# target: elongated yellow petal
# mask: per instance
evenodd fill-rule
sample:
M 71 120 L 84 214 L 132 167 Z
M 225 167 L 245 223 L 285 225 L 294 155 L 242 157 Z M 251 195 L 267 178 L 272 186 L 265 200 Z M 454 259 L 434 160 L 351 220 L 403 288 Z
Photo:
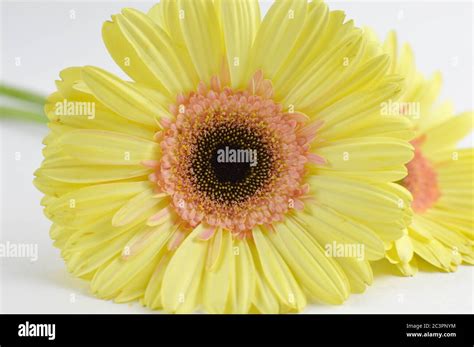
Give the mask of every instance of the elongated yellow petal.
M 386 39 L 383 44 L 383 48 L 385 52 L 390 55 L 391 59 L 390 64 L 390 68 L 389 72 L 392 73 L 396 73 L 396 71 L 398 64 L 398 42 L 396 34 L 394 31 L 390 31 L 387 35 Z
M 124 286 L 122 287 L 120 291 L 114 299 L 115 302 L 119 303 L 123 303 L 133 301 L 138 299 L 143 296 L 152 275 L 154 271 L 157 266 L 157 262 L 150 262 L 142 267 L 140 271 Z
M 328 162 L 327 167 L 337 170 L 342 170 L 346 169 L 355 170 L 379 170 L 383 168 L 395 168 L 403 163 L 407 163 L 413 156 L 411 150 L 412 146 L 404 141 L 392 138 L 374 137 L 368 137 L 366 138 L 356 138 L 331 142 L 317 148 L 316 153 L 325 158 Z
M 151 185 L 146 182 L 128 182 L 126 183 L 111 183 L 85 187 L 68 193 L 53 201 L 46 207 L 45 212 L 50 218 L 57 219 L 64 219 L 63 222 L 67 220 L 71 223 L 75 221 L 77 217 L 88 214 L 92 217 L 105 211 L 112 210 L 125 203 L 128 199 L 145 190 L 151 189 Z
M 256 278 L 255 270 L 249 245 L 247 240 L 238 240 L 234 239 L 233 248 L 234 263 L 235 267 L 232 277 L 229 306 L 228 312 L 243 313 L 249 312 L 251 304 L 251 300 L 254 296 L 255 290 L 255 276 Z
M 285 1 L 279 0 L 274 3 L 265 16 L 260 26 L 254 41 L 250 55 L 250 60 L 251 64 L 247 73 L 247 81 L 258 70 L 263 70 L 264 76 L 270 78 L 274 76 L 281 65 L 289 54 L 289 49 L 294 45 L 294 41 L 297 37 L 303 25 L 305 19 L 307 2 L 304 0 L 289 0 Z
M 371 266 L 369 260 L 363 260 L 355 258 L 347 257 L 336 257 L 335 260 L 343 270 L 345 275 L 346 275 L 350 285 L 350 289 L 351 293 L 363 293 L 368 285 L 371 285 L 373 281 L 373 274 Z
M 56 198 L 75 190 L 86 187 L 89 184 L 77 184 L 61 182 L 53 179 L 41 174 L 41 169 L 38 169 L 35 173 L 35 178 L 33 181 L 33 183 L 37 189 L 45 194 L 49 197 Z
M 96 247 L 87 248 L 80 251 L 65 251 L 61 254 L 68 260 L 67 263 L 68 270 L 76 276 L 84 276 L 88 274 L 95 274 L 96 271 L 107 264 L 121 253 L 126 244 L 140 228 L 140 226 L 138 226 L 107 240 L 108 242 L 98 244 Z
M 399 239 L 395 241 L 395 247 L 397 251 L 399 258 L 402 263 L 408 263 L 412 260 L 413 254 L 413 248 L 411 242 L 411 241 L 408 235 L 404 235 Z
M 286 306 L 300 311 L 306 304 L 306 299 L 299 285 L 292 274 L 287 265 L 278 253 L 276 249 L 269 242 L 264 232 L 258 228 L 252 231 L 258 255 L 259 262 L 266 279 L 277 297 Z
M 260 23 L 260 10 L 258 2 L 253 0 L 234 1 L 232 0 L 223 0 L 221 3 L 221 12 L 227 59 L 227 63 L 230 71 L 232 87 L 239 89 L 244 88 L 248 82 L 245 78 L 245 74 L 251 61 L 249 59 L 249 54 L 254 39 Z
M 345 216 L 327 207 L 320 206 L 311 209 L 311 215 L 307 214 L 302 214 L 295 217 L 303 221 L 303 224 L 310 234 L 312 234 L 322 245 L 331 245 L 333 241 L 340 244 L 359 245 L 364 245 L 364 259 L 374 260 L 382 258 L 384 254 L 384 246 L 380 237 L 371 229 L 355 221 L 350 220 Z M 320 236 L 316 235 L 318 232 Z
M 107 298 L 115 295 L 136 275 L 146 266 L 154 262 L 157 266 L 157 255 L 168 239 L 172 232 L 172 225 L 170 221 L 157 227 L 146 248 L 141 251 L 140 253 L 133 257 L 125 259 L 121 257 L 114 260 L 107 266 L 96 273 L 91 283 L 91 290 L 100 296 Z
M 301 286 L 303 290 L 307 291 L 313 299 L 334 304 L 340 304 L 349 296 L 349 284 L 344 274 L 337 264 L 332 259 L 327 257 L 322 247 L 310 237 L 307 234 L 299 225 L 289 220 L 287 223 L 280 223 L 277 227 L 277 232 L 268 234 L 268 238 L 277 249 L 282 256 Z
M 164 254 L 161 258 L 152 275 L 145 291 L 143 302 L 146 306 L 155 309 L 161 309 L 162 307 L 161 292 L 162 282 L 165 271 L 170 259 L 170 254 Z
M 375 222 L 387 223 L 387 221 L 403 221 L 404 215 L 404 211 L 410 207 L 400 203 L 399 197 L 391 192 L 386 190 L 382 187 L 374 186 L 357 180 L 341 178 L 320 176 L 318 177 L 312 177 L 309 181 L 314 193 L 313 194 L 317 200 L 321 205 L 330 207 L 337 210 L 340 214 L 352 217 L 356 220 L 369 222 Z M 367 216 L 370 216 L 370 221 L 368 220 Z M 317 211 L 316 205 L 315 210 Z
M 224 232 L 222 235 L 222 243 L 220 247 L 221 259 L 220 264 L 214 269 L 205 271 L 203 283 L 203 305 L 206 310 L 212 313 L 224 313 L 229 297 L 231 276 L 234 271 L 234 259 L 232 247 L 232 235 L 228 232 Z
M 321 1 L 314 1 L 307 4 L 308 11 L 305 17 L 303 26 L 296 41 L 295 42 L 284 62 L 274 77 L 275 85 L 279 93 L 284 94 L 290 89 L 284 89 L 291 87 L 291 83 L 296 81 L 301 77 L 301 73 L 307 69 L 311 62 L 315 60 L 322 52 L 326 47 L 326 42 L 325 37 L 327 37 L 329 31 L 332 35 L 334 32 L 333 28 L 336 24 L 342 27 L 344 16 L 341 11 L 335 11 L 329 12 L 327 5 Z M 334 45 L 334 36 L 332 42 Z
M 123 117 L 133 121 L 147 125 L 156 126 L 159 119 L 169 117 L 169 114 L 164 106 L 155 100 L 149 98 L 131 84 L 123 81 L 109 73 L 101 69 L 93 67 L 86 67 L 82 69 L 82 78 L 87 85 L 99 100 L 112 110 Z
M 263 274 L 260 269 L 255 277 L 255 293 L 252 302 L 255 307 L 257 311 L 263 314 L 275 314 L 280 312 L 280 308 L 279 303 L 274 293 L 270 289 L 268 284 Z
M 55 84 L 58 90 L 58 92 L 51 94 L 47 99 L 47 103 L 45 107 L 45 111 L 47 111 L 47 105 L 53 103 L 57 101 L 62 101 L 63 98 L 69 98 L 81 101 L 90 101 L 91 96 L 84 92 L 77 89 L 76 84 L 81 81 L 82 67 L 71 67 L 64 69 L 59 73 L 60 79 L 55 81 Z
M 129 179 L 137 177 L 144 177 L 146 180 L 146 175 L 150 173 L 150 169 L 142 167 L 132 166 L 110 166 L 105 167 L 100 165 L 78 165 L 77 160 L 75 164 L 70 164 L 66 166 L 50 167 L 45 167 L 38 171 L 36 175 L 47 177 L 59 182 L 79 184 L 96 183 L 104 183 L 113 181 Z M 74 187 L 73 185 L 69 185 L 70 189 Z
M 425 141 L 422 145 L 423 151 L 427 153 L 428 156 L 436 157 L 436 152 L 441 151 L 447 148 L 453 148 L 455 145 L 472 131 L 474 126 L 474 112 L 467 112 L 453 117 L 437 126 L 428 130 L 425 134 Z
M 445 245 L 452 251 L 470 254 L 472 251 L 472 242 L 466 237 L 461 234 L 449 229 L 422 215 L 419 216 L 417 216 L 417 223 L 430 231 L 430 232 L 436 239 L 440 241 Z
M 106 164 L 115 165 L 138 165 L 145 160 L 156 160 L 159 156 L 159 145 L 155 142 L 150 141 L 122 134 L 98 130 L 75 130 L 64 134 L 58 139 L 59 143 L 65 153 L 82 162 L 106 165 Z
M 124 35 L 134 48 L 141 60 L 162 84 L 167 90 L 172 98 L 181 92 L 188 92 L 194 89 L 198 83 L 198 78 L 190 62 L 183 57 L 175 47 L 177 46 L 171 39 L 165 31 L 158 26 L 148 17 L 144 14 L 134 9 L 124 9 L 121 15 L 116 15 L 116 21 Z
M 201 285 L 203 272 L 205 265 L 208 243 L 197 238 L 202 232 L 204 227 L 200 224 L 191 234 L 190 233 L 173 255 L 166 269 L 164 276 L 161 290 L 162 302 L 164 309 L 171 312 L 183 311 L 188 312 L 193 310 L 197 304 L 198 289 Z
M 47 126 L 56 133 L 55 134 L 60 135 L 68 131 L 79 129 L 93 129 L 110 131 L 148 139 L 152 138 L 155 132 L 151 127 L 130 121 L 114 113 L 110 110 L 106 109 L 99 105 L 96 105 L 93 118 L 81 115 L 76 116 L 72 115 L 57 115 L 54 108 L 46 114 L 52 122 Z M 67 98 L 68 102 L 75 102 L 73 99 Z
M 363 42 L 361 35 L 356 33 L 346 37 L 329 51 L 322 55 L 312 62 L 311 67 L 305 70 L 293 85 L 290 84 L 291 88 L 285 93 L 284 102 L 298 105 L 298 108 L 304 112 L 317 106 L 320 109 L 330 104 L 328 100 L 332 99 L 334 95 L 340 93 L 338 89 L 346 89 L 338 85 L 346 79 L 351 71 L 342 64 L 344 57 L 355 57 L 360 50 Z M 316 111 L 311 112 L 316 114 Z
M 178 0 L 178 8 L 181 27 L 186 45 L 200 80 L 209 83 L 211 77 L 220 73 L 224 55 L 224 46 L 217 16 L 216 9 L 212 1 L 202 0 L 189 1 L 183 0 Z
M 159 79 L 157 79 L 148 66 L 141 59 L 132 43 L 128 41 L 116 22 L 116 16 L 112 16 L 112 21 L 105 21 L 102 28 L 102 34 L 103 40 L 107 49 L 117 65 L 129 76 L 135 81 L 143 84 L 148 85 L 161 91 L 166 92 L 165 88 Z
M 116 227 L 111 225 L 110 221 L 115 212 L 115 211 L 104 213 L 103 217 L 99 217 L 94 221 L 87 225 L 81 225 L 69 238 L 67 242 L 64 246 L 64 252 L 83 252 L 90 249 L 99 247 L 125 233 L 129 233 L 133 229 L 135 234 L 138 231 L 136 227 L 143 227 L 146 216 L 151 214 L 155 211 L 152 211 L 145 213 L 131 223 L 124 226 Z
M 443 246 L 440 242 L 435 239 L 426 242 L 422 242 L 414 238 L 411 239 L 411 240 L 415 253 L 423 259 L 429 263 L 445 271 L 454 271 L 457 267 L 460 262 L 452 251 Z
M 184 38 L 183 31 L 181 27 L 181 23 L 184 18 L 185 14 L 184 10 L 180 6 L 179 2 L 175 0 L 164 0 L 152 7 L 148 13 L 148 16 L 164 30 L 168 33 L 175 45 L 175 48 L 181 57 L 187 61 L 192 62 L 191 57 Z M 194 69 L 193 65 L 187 67 L 190 69 Z
M 155 197 L 156 193 L 152 190 L 146 190 L 128 201 L 120 210 L 116 212 L 112 219 L 112 226 L 122 226 L 134 221 L 160 202 L 161 199 Z
M 373 124 L 377 119 L 385 120 L 389 117 L 381 117 L 381 106 L 390 99 L 395 97 L 399 91 L 401 86 L 395 81 L 374 90 L 367 92 L 357 92 L 342 98 L 330 106 L 318 112 L 318 118 L 324 121 L 324 125 L 321 130 L 320 134 L 322 138 L 327 138 L 336 139 L 339 137 L 347 137 L 355 133 L 359 134 L 367 131 L 367 127 Z M 400 125 L 403 120 L 401 120 L 395 125 Z M 382 124 L 388 127 L 387 121 Z M 379 137 L 384 132 L 378 132 Z

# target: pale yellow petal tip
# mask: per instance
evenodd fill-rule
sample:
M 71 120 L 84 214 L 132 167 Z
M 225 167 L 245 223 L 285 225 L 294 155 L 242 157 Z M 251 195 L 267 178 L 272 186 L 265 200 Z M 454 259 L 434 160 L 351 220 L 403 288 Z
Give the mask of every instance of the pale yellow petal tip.
M 368 38 L 368 39 L 372 41 L 379 42 L 380 40 L 378 35 L 375 30 L 371 27 L 367 26 L 363 26 L 362 29 L 364 33 Z
M 76 79 L 80 76 L 80 72 L 82 68 L 82 66 L 72 66 L 74 67 L 69 67 L 64 69 L 60 71 L 59 76 L 62 79 L 59 81 L 65 82 L 70 81 Z
M 81 66 L 80 73 L 81 71 L 81 76 L 84 77 L 84 75 L 88 75 L 87 76 L 96 74 L 101 73 L 109 74 L 107 71 L 95 66 L 90 65 L 86 65 L 82 67 Z
M 397 36 L 396 30 L 392 29 L 387 33 L 387 40 L 390 40 L 394 42 L 395 43 L 396 43 L 398 39 Z
M 418 272 L 418 267 L 415 260 L 410 261 L 412 262 L 406 263 L 401 263 L 397 264 L 397 267 L 402 274 L 407 277 L 411 277 L 415 276 Z
M 412 47 L 410 43 L 406 42 L 405 41 L 402 45 L 401 50 L 401 54 L 405 54 L 407 55 L 407 59 L 412 59 L 409 61 L 414 62 L 414 52 Z
M 122 8 L 121 13 L 126 16 L 129 15 L 144 15 L 143 12 L 140 11 L 136 9 L 132 8 Z
M 163 4 L 161 4 L 165 1 L 161 1 L 161 2 L 154 5 L 149 9 L 147 14 L 152 18 L 155 19 L 155 18 L 159 18 L 159 14 L 160 15 L 162 10 Z
M 443 82 L 443 75 L 441 71 L 439 70 L 433 72 L 430 78 L 431 83 L 440 84 L 440 86 Z

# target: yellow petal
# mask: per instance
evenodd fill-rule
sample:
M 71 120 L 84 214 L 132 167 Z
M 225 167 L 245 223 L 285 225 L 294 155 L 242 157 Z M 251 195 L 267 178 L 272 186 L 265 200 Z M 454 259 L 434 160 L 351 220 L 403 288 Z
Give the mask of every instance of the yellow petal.
M 413 257 L 411 261 L 409 263 L 405 263 L 401 262 L 397 264 L 397 267 L 404 276 L 415 276 L 418 271 L 418 264 L 417 257 Z
M 125 245 L 135 233 L 139 231 L 140 226 L 130 229 L 126 232 L 122 233 L 117 236 L 112 238 L 106 242 L 95 247 L 93 247 L 79 251 L 63 251 L 61 255 L 65 258 L 68 270 L 73 274 L 81 277 L 90 274 L 95 274 L 98 269 L 105 266 L 113 259 L 119 257 Z
M 170 220 L 168 223 L 155 227 L 154 234 L 150 239 L 148 245 L 140 253 L 133 257 L 127 259 L 120 257 L 115 259 L 107 266 L 99 270 L 95 275 L 91 283 L 91 290 L 101 297 L 108 298 L 116 296 L 121 289 L 132 280 L 134 276 L 138 274 L 142 269 L 152 263 L 157 264 L 159 251 L 165 246 L 168 239 L 172 232 L 172 224 Z
M 221 70 L 222 62 L 224 55 L 224 47 L 215 6 L 212 1 L 202 0 L 187 1 L 185 0 L 178 0 L 178 9 L 179 13 L 175 14 L 179 16 L 184 39 L 198 75 L 201 81 L 208 83 L 213 75 L 218 75 Z
M 284 62 L 272 80 L 274 81 L 279 93 L 283 95 L 289 91 L 292 84 L 301 77 L 301 73 L 305 71 L 318 56 L 324 53 L 324 49 L 327 48 L 327 40 L 328 32 L 334 33 L 333 28 L 341 26 L 344 19 L 344 14 L 340 11 L 335 11 L 329 12 L 327 5 L 321 1 L 316 1 L 307 3 L 308 12 L 305 17 L 303 26 L 289 53 Z M 334 40 L 336 35 L 331 38 Z
M 263 314 L 273 314 L 280 313 L 280 306 L 278 301 L 275 295 L 270 288 L 269 285 L 264 276 L 262 270 L 257 270 L 255 278 L 255 293 L 252 302 L 255 307 L 257 311 Z
M 137 53 L 136 48 L 128 41 L 115 20 L 116 16 L 112 16 L 112 21 L 107 21 L 103 23 L 102 32 L 103 40 L 109 53 L 119 67 L 129 76 L 135 81 L 141 83 L 148 85 L 161 91 L 166 93 L 166 90 L 161 82 L 156 77 Z
M 152 207 L 157 205 L 161 200 L 161 198 L 155 198 L 156 193 L 152 190 L 145 190 L 145 191 L 137 195 L 131 199 L 115 213 L 112 219 L 112 226 L 122 226 L 132 222 L 151 209 Z
M 70 131 L 64 134 L 58 139 L 59 146 L 61 146 L 64 153 L 82 162 L 105 165 L 140 165 L 143 160 L 158 160 L 160 148 L 158 143 L 127 135 L 99 130 L 81 130 Z
M 142 62 L 146 64 L 148 68 L 163 85 L 167 90 L 173 99 L 179 92 L 189 92 L 194 89 L 199 82 L 195 71 L 190 61 L 188 61 L 175 49 L 176 45 L 164 30 L 159 27 L 148 17 L 139 11 L 132 9 L 124 9 L 121 15 L 116 15 L 116 21 L 124 35 L 136 51 Z
M 137 219 L 125 226 L 115 227 L 111 225 L 111 220 L 115 212 L 115 210 L 104 214 L 103 217 L 98 218 L 93 222 L 87 225 L 81 225 L 69 238 L 63 249 L 64 252 L 83 252 L 88 251 L 92 248 L 96 249 L 98 247 L 103 246 L 115 238 L 125 233 L 129 233 L 132 229 L 135 230 L 135 234 L 138 232 L 137 227 L 142 227 L 147 217 L 154 212 L 153 210 L 138 217 Z M 126 253 L 132 254 L 127 251 Z
M 208 242 L 200 240 L 198 237 L 205 227 L 201 223 L 187 237 L 175 252 L 166 269 L 164 276 L 161 290 L 162 302 L 164 309 L 170 312 L 190 312 L 197 306 L 198 293 L 202 280 L 208 246 Z
M 252 0 L 244 0 L 240 1 L 228 0 L 221 1 L 221 15 L 226 49 L 227 61 L 230 71 L 232 87 L 238 89 L 244 88 L 248 82 L 246 79 L 245 73 L 251 63 L 249 54 L 254 39 L 260 23 L 260 10 L 258 1 Z
M 126 119 L 105 108 L 97 102 L 96 105 L 93 118 L 81 115 L 57 115 L 55 111 L 55 104 L 51 105 L 52 109 L 47 113 L 48 117 L 52 123 L 47 124 L 49 128 L 59 135 L 60 135 L 68 131 L 79 129 L 90 129 L 105 130 L 130 135 L 147 139 L 152 139 L 156 130 L 148 126 L 133 122 Z M 65 98 L 70 102 L 75 102 L 75 100 L 70 97 Z
M 377 222 L 383 223 L 401 221 L 405 219 L 405 211 L 411 207 L 405 204 L 401 205 L 399 196 L 393 192 L 391 187 L 386 185 L 377 186 L 354 179 L 330 177 L 318 176 L 313 176 L 308 181 L 311 187 L 311 193 L 320 204 L 331 208 L 335 210 L 340 214 L 351 218 L 364 224 L 376 225 Z M 314 210 L 317 211 L 316 205 Z
M 433 265 L 445 271 L 454 271 L 456 267 L 455 255 L 452 250 L 448 249 L 435 239 L 425 242 L 420 241 L 412 237 L 412 242 L 415 253 L 419 256 L 424 260 Z
M 408 235 L 404 235 L 399 239 L 395 241 L 395 246 L 399 257 L 401 262 L 405 263 L 409 263 L 412 259 L 413 255 L 413 248 L 412 246 L 410 237 Z
M 271 243 L 269 241 L 263 231 L 256 227 L 252 232 L 254 238 L 260 266 L 269 285 L 281 303 L 287 307 L 301 311 L 306 304 L 306 299 L 300 287 L 288 266 Z
M 286 223 L 277 224 L 276 231 L 268 234 L 268 238 L 282 256 L 303 289 L 309 293 L 311 297 L 317 300 L 335 304 L 340 304 L 349 296 L 349 284 L 345 275 L 336 263 L 332 259 L 327 257 L 322 247 L 303 230 L 300 226 L 289 219 Z
M 395 168 L 404 164 L 411 160 L 413 156 L 411 145 L 404 141 L 393 138 L 375 137 L 367 137 L 365 138 L 354 138 L 345 140 L 333 141 L 318 148 L 315 152 L 325 158 L 328 163 L 326 167 L 336 170 L 351 170 L 355 171 L 360 170 L 379 170 L 383 168 Z
M 421 215 L 417 217 L 417 224 L 429 230 L 431 234 L 439 241 L 440 241 L 448 248 L 454 251 L 464 253 L 470 253 L 472 244 L 468 238 L 463 235 L 443 226 L 444 225 L 438 224 L 436 219 L 431 220 L 429 217 L 425 217 Z
M 447 148 L 453 148 L 460 141 L 471 132 L 474 126 L 474 112 L 467 112 L 454 117 L 453 117 L 439 125 L 428 130 L 425 134 L 426 138 L 422 145 L 422 150 L 428 154 L 426 155 L 435 157 L 437 152 L 441 151 Z
M 220 252 L 219 251 L 221 260 L 217 267 L 211 271 L 206 269 L 204 276 L 202 299 L 204 308 L 211 313 L 224 313 L 225 308 L 229 297 L 229 291 L 232 273 L 234 270 L 234 257 L 232 247 L 232 234 L 228 231 L 224 231 L 222 235 L 222 242 Z
M 393 131 L 390 127 L 393 121 L 387 116 L 381 117 L 381 106 L 389 100 L 399 94 L 400 86 L 397 80 L 386 79 L 386 83 L 382 83 L 378 88 L 368 91 L 357 91 L 341 99 L 329 106 L 321 110 L 317 114 L 319 119 L 323 120 L 324 124 L 319 135 L 325 139 L 335 139 L 348 137 L 354 134 L 358 136 L 363 136 L 364 132 L 369 132 L 369 129 L 377 125 L 379 120 L 381 124 L 377 137 L 388 131 L 383 127 L 385 126 Z M 398 122 L 394 122 L 396 126 L 412 126 L 409 122 L 405 125 L 400 117 L 398 117 Z M 362 135 L 357 134 L 362 133 Z
M 128 182 L 126 183 L 111 183 L 89 186 L 65 194 L 48 205 L 45 209 L 45 214 L 50 218 L 54 220 L 60 220 L 64 223 L 85 223 L 87 219 L 93 219 L 107 211 L 115 210 L 122 205 L 132 197 L 146 190 L 152 189 L 150 182 Z
M 149 281 L 156 267 L 156 262 L 150 262 L 141 269 L 126 285 L 122 287 L 120 291 L 114 299 L 115 302 L 119 303 L 123 303 L 133 301 L 138 299 L 142 297 L 147 287 Z
M 93 67 L 84 67 L 82 70 L 82 78 L 87 85 L 98 99 L 104 104 L 119 115 L 132 121 L 152 126 L 158 127 L 157 123 L 158 119 L 170 117 L 165 107 L 156 100 L 151 99 L 145 95 L 138 89 L 131 84 L 125 82 L 113 75 L 101 69 Z
M 252 47 L 249 60 L 251 64 L 247 73 L 247 81 L 258 70 L 262 69 L 266 78 L 273 78 L 279 68 L 289 54 L 289 50 L 293 45 L 303 25 L 305 19 L 307 3 L 305 0 L 277 0 L 270 8 L 264 18 L 259 28 Z
M 237 313 L 248 313 L 251 305 L 251 300 L 254 296 L 255 290 L 255 270 L 250 249 L 247 240 L 243 239 L 243 240 L 234 239 L 233 249 L 234 263 L 235 267 L 233 272 L 230 295 L 230 303 L 228 312 Z
M 372 284 L 373 280 L 373 275 L 371 266 L 369 260 L 362 260 L 354 258 L 346 257 L 336 257 L 335 260 L 343 270 L 349 282 L 350 286 L 351 293 L 361 293 L 365 291 L 367 285 Z
M 385 251 L 383 243 L 381 239 L 373 230 L 362 224 L 350 219 L 346 216 L 338 213 L 329 207 L 321 206 L 316 206 L 310 209 L 311 213 L 305 214 L 298 214 L 295 218 L 302 221 L 302 224 L 309 233 L 322 245 L 332 245 L 334 241 L 338 244 L 359 245 L 364 245 L 364 259 L 375 260 L 382 258 Z
M 150 173 L 150 169 L 136 166 L 106 166 L 108 167 L 97 165 L 78 165 L 76 161 L 76 165 L 70 165 L 63 167 L 53 167 L 47 168 L 45 167 L 38 171 L 37 175 L 47 177 L 59 182 L 81 184 L 94 183 L 102 183 L 139 177 L 143 177 L 146 181 L 146 175 Z M 74 186 L 68 185 L 72 188 Z M 46 193 L 50 194 L 49 191 Z
M 390 67 L 389 73 L 395 73 L 396 71 L 397 64 L 398 60 L 398 47 L 397 36 L 395 31 L 391 30 L 387 35 L 385 42 L 383 44 L 383 48 L 386 53 L 390 55 L 391 58 Z

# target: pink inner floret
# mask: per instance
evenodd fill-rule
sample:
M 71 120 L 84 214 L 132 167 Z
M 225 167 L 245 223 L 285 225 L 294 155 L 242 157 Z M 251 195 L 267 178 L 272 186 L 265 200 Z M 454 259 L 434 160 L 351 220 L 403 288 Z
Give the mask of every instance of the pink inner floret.
M 415 212 L 422 213 L 434 205 L 441 195 L 438 187 L 437 174 L 432 164 L 422 153 L 421 147 L 426 137 L 423 136 L 411 142 L 415 149 L 415 153 L 414 157 L 407 165 L 408 173 L 407 177 L 403 180 L 403 184 L 411 193 L 413 197 L 412 207 Z

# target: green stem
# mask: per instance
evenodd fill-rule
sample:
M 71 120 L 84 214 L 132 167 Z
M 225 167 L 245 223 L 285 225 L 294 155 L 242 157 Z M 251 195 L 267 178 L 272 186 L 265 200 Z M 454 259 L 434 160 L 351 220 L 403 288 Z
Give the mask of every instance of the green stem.
M 7 107 L 0 107 L 0 119 L 3 118 L 8 118 L 19 119 L 30 120 L 43 123 L 47 122 L 47 119 L 43 114 L 35 112 L 19 109 Z
M 0 85 L 0 95 L 4 95 L 7 96 L 24 101 L 25 101 L 43 106 L 45 102 L 45 97 L 33 92 L 27 90 L 6 85 L 2 82 Z

